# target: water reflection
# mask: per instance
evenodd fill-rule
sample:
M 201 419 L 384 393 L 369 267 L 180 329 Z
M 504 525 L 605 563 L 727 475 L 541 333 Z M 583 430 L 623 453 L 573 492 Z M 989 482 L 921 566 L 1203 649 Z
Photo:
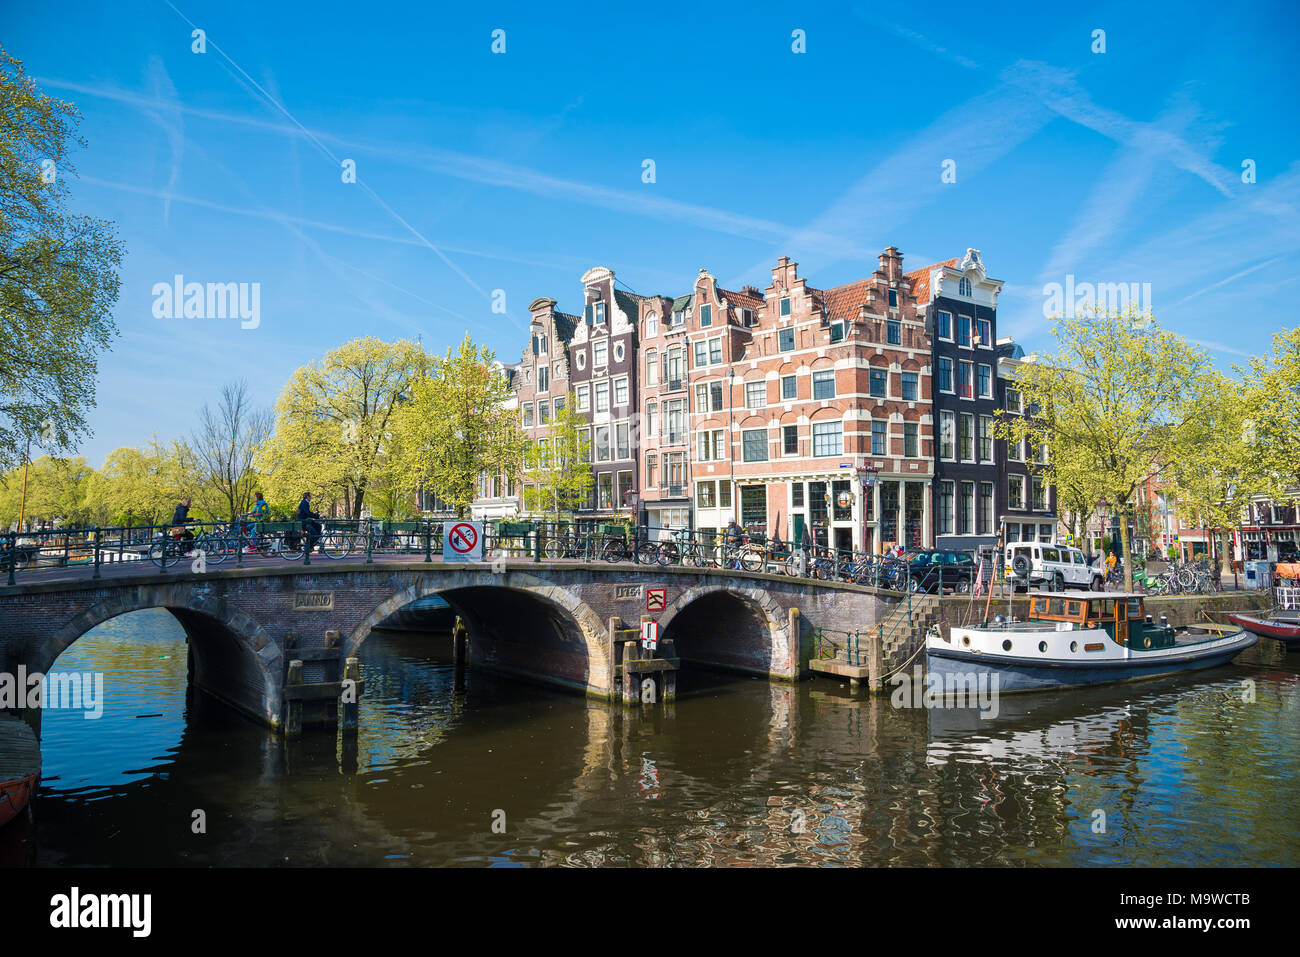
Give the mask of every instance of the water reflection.
M 362 648 L 366 690 L 357 737 L 309 736 L 287 743 L 202 695 L 186 696 L 185 637 L 169 615 L 153 611 L 110 621 L 66 651 L 57 664 L 62 670 L 104 670 L 107 701 L 103 719 L 49 712 L 43 726 L 46 775 L 34 833 L 0 832 L 0 863 L 115 865 L 656 866 L 1147 864 L 1300 864 L 1296 832 L 1279 808 L 1295 807 L 1300 746 L 1300 687 L 1294 661 L 1275 653 L 1192 678 L 1043 696 L 1005 696 L 991 721 L 973 711 L 893 708 L 887 699 L 851 697 L 837 682 L 821 679 L 792 686 L 702 672 L 683 674 L 676 706 L 629 712 L 471 670 L 463 694 L 454 692 L 450 642 L 445 634 L 377 633 Z M 206 833 L 194 833 L 195 811 L 206 817 Z

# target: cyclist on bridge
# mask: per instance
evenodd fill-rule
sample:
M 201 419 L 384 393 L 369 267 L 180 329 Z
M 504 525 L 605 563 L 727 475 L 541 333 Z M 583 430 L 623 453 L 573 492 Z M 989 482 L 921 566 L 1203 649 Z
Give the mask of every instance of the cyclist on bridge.
M 311 492 L 305 492 L 298 506 L 297 515 L 298 521 L 302 522 L 306 535 L 304 546 L 306 553 L 310 554 L 322 535 L 323 527 L 320 521 L 320 514 L 312 511 L 310 506 Z
M 177 505 L 171 521 L 171 525 L 179 527 L 179 533 L 173 532 L 176 537 L 188 542 L 193 541 L 194 535 L 185 527 L 191 520 L 188 516 L 188 511 L 191 504 L 191 499 L 187 497 Z

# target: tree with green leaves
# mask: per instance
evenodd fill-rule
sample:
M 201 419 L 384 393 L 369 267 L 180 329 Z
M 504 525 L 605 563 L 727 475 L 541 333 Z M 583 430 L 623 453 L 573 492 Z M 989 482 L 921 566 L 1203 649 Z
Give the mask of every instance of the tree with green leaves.
M 69 212 L 69 178 L 76 173 L 69 157 L 73 146 L 85 146 L 75 131 L 80 118 L 76 107 L 42 93 L 17 61 L 0 49 L 0 469 L 23 462 L 33 439 L 50 452 L 70 449 L 89 432 L 85 418 L 94 404 L 98 354 L 108 348 L 117 331 L 110 315 L 120 293 L 118 271 L 124 251 L 110 222 Z
M 1001 437 L 1048 446 L 1048 461 L 1043 468 L 1050 480 L 1088 482 L 1118 515 L 1127 590 L 1133 587 L 1128 518 L 1134 514 L 1137 488 L 1170 463 L 1197 453 L 1196 446 L 1206 438 L 1205 418 L 1224 397 L 1214 392 L 1217 384 L 1208 355 L 1174 333 L 1159 328 L 1150 314 L 1098 312 L 1089 317 L 1059 319 L 1053 328 L 1058 347 L 1053 353 L 1019 363 L 1018 384 L 1027 404 L 1027 415 L 1000 414 L 996 427 Z
M 514 393 L 511 383 L 489 348 L 475 346 L 467 334 L 457 351 L 449 348 L 445 356 L 435 360 L 430 374 L 413 382 L 410 399 L 396 412 L 394 434 L 402 482 L 410 489 L 424 488 L 433 490 L 463 518 L 476 497 L 480 475 L 518 475 L 524 463 L 528 442 L 520 428 L 513 405 Z
M 222 518 L 234 519 L 250 510 L 259 477 L 253 467 L 255 456 L 270 434 L 270 418 L 266 412 L 253 406 L 246 382 L 241 379 L 222 387 L 220 401 L 214 409 L 204 404 L 199 415 L 199 426 L 193 437 L 192 447 L 200 468 L 199 483 L 209 494 L 224 503 Z
M 560 409 L 554 412 L 549 422 L 546 436 L 530 444 L 525 458 L 524 489 L 524 507 L 530 513 L 548 513 L 557 520 L 561 514 L 574 511 L 582 502 L 594 482 L 591 466 L 591 443 L 586 433 L 587 419 L 574 410 L 574 397 L 569 393 Z
M 396 462 L 390 450 L 396 413 L 411 397 L 413 384 L 425 376 L 431 360 L 420 344 L 404 340 L 389 344 L 368 335 L 347 343 L 294 373 L 277 402 L 274 432 L 256 457 L 256 467 L 270 480 L 275 501 L 297 501 L 302 492 L 311 491 L 326 504 L 337 502 L 351 519 L 360 519 L 368 492 L 376 482 L 391 483 Z
M 1251 446 L 1252 461 L 1259 474 L 1260 487 L 1256 490 L 1278 500 L 1291 499 L 1300 487 L 1300 326 L 1274 335 L 1273 351 L 1269 356 L 1253 358 L 1244 373 L 1244 403 L 1247 410 L 1246 433 Z

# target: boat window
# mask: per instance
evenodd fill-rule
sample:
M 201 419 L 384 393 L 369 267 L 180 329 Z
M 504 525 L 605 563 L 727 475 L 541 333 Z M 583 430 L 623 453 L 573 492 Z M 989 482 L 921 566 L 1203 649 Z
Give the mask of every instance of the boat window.
M 1137 619 L 1142 617 L 1142 603 L 1141 599 L 1128 599 L 1128 619 Z
M 1095 617 L 1099 617 L 1107 619 L 1113 619 L 1115 615 L 1115 603 L 1114 599 L 1103 599 L 1090 602 L 1090 614 Z
M 1049 614 L 1056 616 L 1065 616 L 1065 599 L 1051 599 L 1049 603 Z
M 1070 601 L 1068 604 L 1068 615 L 1072 617 L 1076 617 L 1080 615 L 1082 606 L 1082 603 L 1078 601 Z
M 1033 610 L 1035 614 L 1039 614 L 1046 613 L 1047 607 L 1047 599 L 1035 599 L 1033 605 Z

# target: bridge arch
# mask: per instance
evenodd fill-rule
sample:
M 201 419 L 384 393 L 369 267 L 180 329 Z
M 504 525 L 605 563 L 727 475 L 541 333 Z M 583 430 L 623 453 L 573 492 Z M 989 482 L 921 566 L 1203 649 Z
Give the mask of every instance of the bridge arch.
M 62 652 L 100 623 L 138 611 L 160 608 L 170 612 L 183 627 L 189 640 L 193 666 L 192 683 L 260 719 L 267 719 L 265 701 L 278 699 L 284 661 L 278 646 L 255 620 L 230 606 L 222 599 L 193 588 L 188 582 L 119 590 L 110 597 L 96 602 L 35 644 L 27 661 L 28 670 L 47 673 Z
M 590 606 L 570 590 L 524 572 L 511 570 L 502 574 L 467 570 L 434 579 L 419 577 L 376 606 L 348 635 L 344 642 L 345 655 L 355 655 L 375 626 L 397 611 L 422 598 L 435 595 L 444 599 L 466 622 L 471 637 L 471 662 L 506 672 L 516 671 L 550 682 L 602 695 L 611 687 L 609 638 L 605 624 Z M 553 640 L 546 650 L 553 666 L 543 674 L 533 667 L 517 667 L 511 648 L 517 641 L 515 636 L 537 623 L 537 614 L 552 624 Z
M 678 657 L 729 669 L 781 677 L 796 677 L 798 666 L 797 636 L 791 637 L 787 611 L 765 590 L 754 583 L 738 580 L 702 583 L 686 590 L 669 604 L 659 619 L 661 639 L 673 639 Z

